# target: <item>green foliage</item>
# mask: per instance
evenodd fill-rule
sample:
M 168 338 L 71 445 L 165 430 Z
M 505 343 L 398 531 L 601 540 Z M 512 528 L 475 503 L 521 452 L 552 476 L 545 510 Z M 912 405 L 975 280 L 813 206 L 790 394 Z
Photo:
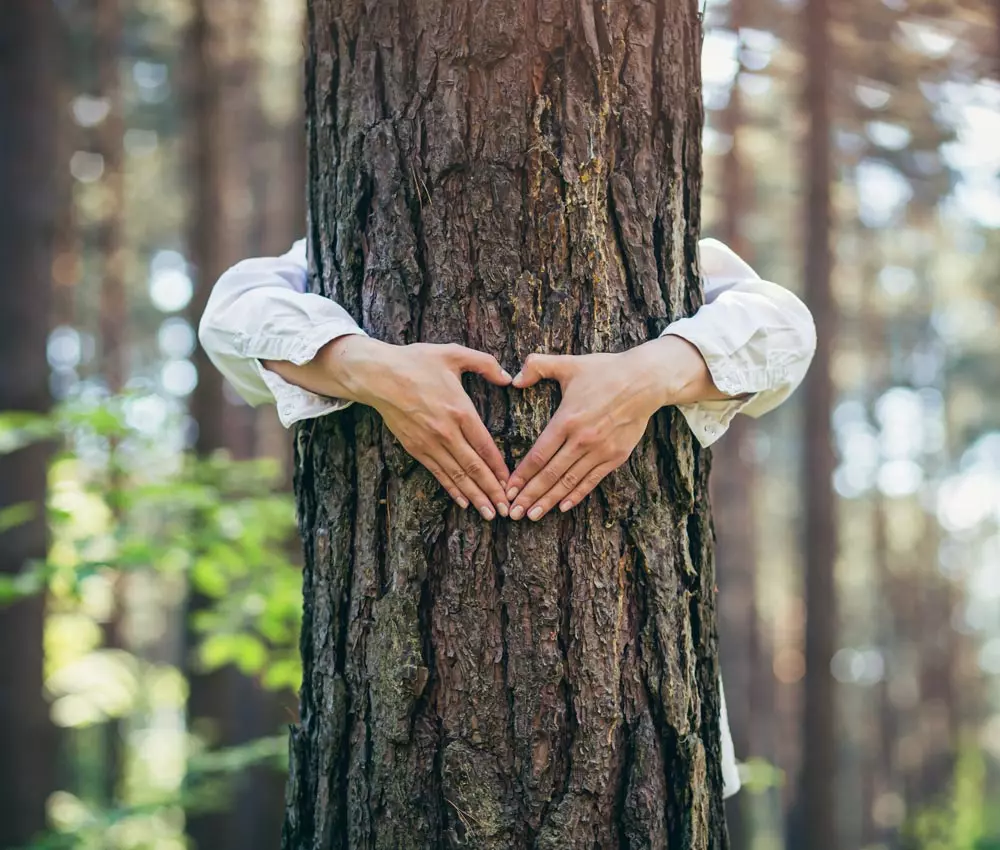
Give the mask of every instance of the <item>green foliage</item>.
M 297 640 L 301 617 L 301 579 L 293 560 L 294 508 L 290 495 L 280 491 L 280 470 L 272 460 L 233 461 L 222 455 L 201 461 L 190 456 L 157 469 L 156 445 L 125 422 L 122 398 L 91 405 L 75 403 L 61 407 L 50 417 L 0 414 L 0 450 L 14 451 L 38 440 L 58 436 L 63 448 L 53 462 L 49 519 L 54 538 L 49 560 L 29 565 L 20 575 L 0 577 L 0 604 L 47 589 L 60 601 L 81 600 L 89 580 L 150 570 L 164 576 L 185 575 L 191 588 L 211 603 L 193 615 L 192 627 L 203 638 L 198 652 L 201 669 L 208 671 L 233 663 L 245 674 L 259 676 L 266 688 L 295 689 L 300 681 Z M 18 504 L 0 511 L 0 531 L 30 520 L 34 511 L 32 504 Z
M 164 714 L 183 720 L 187 693 L 183 670 L 211 671 L 231 664 L 272 690 L 294 691 L 302 680 L 297 640 L 301 621 L 301 573 L 296 561 L 294 506 L 275 461 L 234 461 L 223 455 L 201 460 L 164 440 L 164 432 L 148 433 L 130 425 L 129 410 L 136 396 L 94 402 L 78 399 L 60 407 L 47 417 L 0 414 L 0 451 L 16 451 L 42 439 L 52 443 L 47 511 L 52 540 L 46 560 L 27 565 L 19 575 L 0 577 L 0 606 L 42 591 L 47 594 L 46 685 L 55 722 L 82 737 L 114 717 L 134 740 L 120 798 L 113 807 L 85 781 L 53 796 L 49 812 L 57 829 L 34 845 L 33 850 L 148 847 L 153 836 L 183 835 L 183 812 L 227 806 L 229 778 L 255 766 L 286 767 L 287 741 L 284 733 L 222 751 L 209 751 L 181 727 L 161 723 Z M 196 636 L 195 655 L 164 663 L 149 658 L 169 631 Z M 126 647 L 107 645 L 107 624 L 113 619 L 140 621 Z M 0 532 L 34 519 L 35 507 L 28 502 L 0 510 Z M 180 433 L 180 409 L 164 430 Z M 102 773 L 98 744 L 96 774 Z M 194 593 L 198 605 L 184 603 Z
M 27 445 L 57 436 L 58 432 L 57 422 L 54 418 L 39 414 L 15 411 L 0 412 L 0 455 L 9 454 Z
M 741 764 L 740 771 L 742 788 L 745 793 L 760 794 L 772 788 L 779 788 L 785 786 L 786 778 L 784 771 L 764 758 L 750 758 Z
M 997 850 L 1000 846 L 1000 823 L 990 822 L 988 815 L 996 810 L 995 802 L 992 806 L 987 799 L 987 772 L 985 758 L 975 741 L 967 741 L 962 745 L 956 765 L 950 799 L 939 806 L 920 811 L 904 826 L 903 833 L 911 846 L 924 850 Z
M 196 756 L 189 760 L 184 786 L 179 790 L 139 803 L 109 808 L 91 805 L 71 794 L 60 791 L 53 803 L 54 816 L 59 828 L 39 838 L 22 850 L 101 850 L 109 846 L 146 847 L 154 836 L 180 831 L 184 812 L 215 810 L 226 803 L 227 777 L 254 767 L 267 766 L 287 770 L 287 741 L 285 736 L 272 736 L 255 740 L 243 745 Z

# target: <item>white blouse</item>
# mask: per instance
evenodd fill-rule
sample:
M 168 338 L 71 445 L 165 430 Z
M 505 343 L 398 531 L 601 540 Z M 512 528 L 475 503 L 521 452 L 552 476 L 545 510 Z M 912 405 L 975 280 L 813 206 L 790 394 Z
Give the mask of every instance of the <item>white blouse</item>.
M 810 312 L 794 294 L 779 285 L 761 280 L 749 265 L 722 243 L 708 238 L 698 244 L 706 302 L 693 316 L 673 322 L 662 333 L 678 335 L 698 347 L 718 388 L 733 399 L 678 405 L 696 438 L 706 447 L 723 435 L 737 412 L 757 417 L 781 404 L 803 380 L 816 346 L 815 329 Z M 301 420 L 322 416 L 346 407 L 351 402 L 320 396 L 287 382 L 261 365 L 263 360 L 287 361 L 300 365 L 310 362 L 324 345 L 341 335 L 366 333 L 338 303 L 307 291 L 306 241 L 300 240 L 282 257 L 244 260 L 225 273 L 215 285 L 200 323 L 199 338 L 209 357 L 249 404 L 276 403 L 281 422 L 287 427 Z M 738 792 L 741 784 L 729 727 L 724 692 L 721 696 L 722 768 L 726 798 Z
M 707 447 L 723 435 L 737 412 L 758 417 L 782 403 L 802 381 L 815 350 L 815 329 L 810 312 L 791 291 L 762 279 L 741 258 L 716 239 L 705 239 L 698 244 L 706 302 L 693 316 L 672 322 L 662 333 L 680 336 L 696 346 L 703 356 L 716 386 L 734 399 L 678 405 L 698 442 Z M 200 323 L 199 338 L 210 359 L 249 404 L 276 403 L 281 422 L 286 428 L 301 420 L 322 416 L 346 407 L 351 402 L 319 396 L 287 382 L 261 365 L 263 360 L 282 360 L 301 365 L 311 361 L 325 344 L 342 335 L 365 333 L 343 307 L 330 299 L 307 292 L 306 240 L 300 240 L 281 257 L 248 259 L 228 270 L 215 285 Z

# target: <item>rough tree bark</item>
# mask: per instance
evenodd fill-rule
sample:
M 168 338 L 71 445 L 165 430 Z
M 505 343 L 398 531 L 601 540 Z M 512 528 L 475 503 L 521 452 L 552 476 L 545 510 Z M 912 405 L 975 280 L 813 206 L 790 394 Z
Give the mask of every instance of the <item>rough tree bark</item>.
M 533 523 L 483 522 L 453 506 L 427 473 L 408 458 L 370 409 L 357 406 L 298 430 L 296 481 L 305 551 L 302 717 L 293 731 L 284 848 L 296 848 L 723 848 L 726 844 L 721 789 L 713 564 L 707 490 L 708 459 L 674 410 L 658 414 L 630 461 L 577 509 Z M 695 0 L 602 3 L 498 0 L 312 0 L 307 80 L 313 289 L 339 299 L 373 336 L 393 342 L 460 342 L 492 353 L 513 369 L 532 352 L 620 351 L 649 339 L 667 320 L 696 309 L 700 174 L 700 21 Z M 470 394 L 511 462 L 525 453 L 557 405 L 551 385 L 519 394 L 469 383 Z
M 5 365 L 0 371 L 0 412 L 19 411 L 42 413 L 50 407 L 46 350 L 51 304 L 51 270 L 57 201 L 56 124 L 56 71 L 59 65 L 57 10 L 53 4 L 18 0 L 7 7 L 0 26 L 0 109 L 5 125 L 0 137 L 0 189 L 6 202 L 0 208 L 0 261 L 5 274 L 0 286 L 0 357 Z M 0 848 L 23 846 L 46 827 L 45 803 L 55 786 L 55 737 L 43 691 L 43 659 L 44 598 L 39 596 L 0 608 Z M 0 511 L 24 503 L 34 512 L 30 521 L 0 533 L 0 575 L 19 573 L 31 559 L 45 557 L 47 540 L 45 516 L 47 449 L 37 444 L 0 458 Z
M 832 73 L 828 0 L 807 0 L 803 21 L 806 68 L 803 108 L 809 119 L 804 162 L 805 198 L 805 298 L 814 316 L 818 341 L 813 363 L 804 384 L 803 457 L 804 526 L 801 549 L 805 565 L 805 599 L 806 603 L 804 705 L 802 736 L 802 762 L 793 847 L 811 850 L 837 850 L 835 801 L 836 761 L 835 711 L 836 695 L 830 665 L 835 647 L 837 615 L 835 573 L 837 550 L 837 529 L 832 478 L 835 464 L 831 429 L 833 394 L 831 368 L 836 310 L 831 288 L 832 173 L 830 80 Z

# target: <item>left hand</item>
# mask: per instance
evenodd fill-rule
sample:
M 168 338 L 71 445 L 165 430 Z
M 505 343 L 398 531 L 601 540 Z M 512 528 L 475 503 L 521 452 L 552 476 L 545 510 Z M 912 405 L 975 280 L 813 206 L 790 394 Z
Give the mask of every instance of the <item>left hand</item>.
M 536 442 L 516 468 L 508 483 L 507 498 L 511 501 L 510 519 L 518 520 L 525 516 L 537 521 L 557 504 L 563 513 L 581 502 L 604 477 L 624 463 L 640 440 L 652 415 L 662 406 L 694 400 L 701 394 L 718 395 L 702 356 L 692 344 L 677 336 L 665 336 L 622 353 L 582 355 L 530 355 L 512 385 L 526 389 L 544 378 L 558 381 L 562 391 L 561 405 Z

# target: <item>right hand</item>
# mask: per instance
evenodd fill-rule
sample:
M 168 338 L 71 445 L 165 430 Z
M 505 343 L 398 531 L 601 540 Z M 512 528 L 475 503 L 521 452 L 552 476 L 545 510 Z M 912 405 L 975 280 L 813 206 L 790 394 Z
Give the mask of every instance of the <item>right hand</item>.
M 321 350 L 314 362 L 321 369 L 323 386 L 317 389 L 326 395 L 366 404 L 376 409 L 405 450 L 428 469 L 460 506 L 474 505 L 486 520 L 509 515 L 509 505 L 505 493 L 510 474 L 502 455 L 461 384 L 461 374 L 474 371 L 495 385 L 508 386 L 512 379 L 493 356 L 456 344 L 420 343 L 398 346 L 355 334 L 335 339 Z

